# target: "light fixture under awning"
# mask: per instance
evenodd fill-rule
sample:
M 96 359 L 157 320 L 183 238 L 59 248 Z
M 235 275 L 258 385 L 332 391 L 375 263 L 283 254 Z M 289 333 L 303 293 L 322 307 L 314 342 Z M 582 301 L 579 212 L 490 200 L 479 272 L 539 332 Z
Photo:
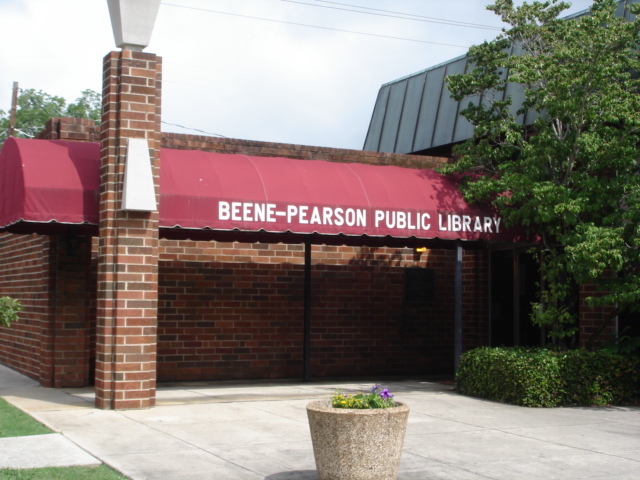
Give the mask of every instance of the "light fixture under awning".
M 491 240 L 514 241 L 519 238 L 506 229 L 501 219 L 493 211 L 467 206 L 452 180 L 433 171 L 386 166 L 215 153 L 192 150 L 162 149 L 160 155 L 160 186 L 159 221 L 161 229 L 177 229 L 359 236 L 456 240 Z M 94 143 L 40 140 L 8 139 L 0 156 L 0 169 L 2 188 L 0 195 L 0 228 L 19 222 L 98 223 L 99 145 Z

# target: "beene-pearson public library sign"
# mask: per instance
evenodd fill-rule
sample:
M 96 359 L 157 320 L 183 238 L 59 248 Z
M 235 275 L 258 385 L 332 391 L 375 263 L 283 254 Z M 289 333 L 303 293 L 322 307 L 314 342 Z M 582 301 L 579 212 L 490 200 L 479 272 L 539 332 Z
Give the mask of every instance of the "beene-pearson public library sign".
M 324 230 L 328 227 L 341 227 L 341 233 L 361 235 L 423 236 L 433 232 L 460 232 L 492 234 L 500 234 L 501 217 L 448 213 L 440 213 L 417 210 L 393 210 L 373 208 L 363 208 L 285 204 L 219 201 L 217 211 L 219 228 L 225 229 L 236 228 L 240 223 L 249 230 L 254 230 L 262 224 L 273 224 L 277 230 L 301 231 L 306 230 L 308 226 L 316 226 Z
M 520 233 L 506 228 L 501 217 L 490 208 L 471 206 L 466 203 L 453 180 L 429 169 L 414 169 L 390 166 L 230 154 L 162 148 L 160 153 L 159 210 L 159 228 L 167 233 L 172 230 L 203 230 L 383 237 L 454 240 L 519 241 Z M 8 139 L 0 157 L 0 186 L 6 193 L 6 201 L 0 205 L 0 229 L 23 223 L 56 223 L 97 225 L 100 158 L 98 143 L 18 139 Z
M 276 157 L 257 157 L 193 151 L 163 149 L 161 153 L 160 204 L 160 226 L 236 231 L 333 235 L 464 240 L 513 240 L 512 234 L 505 229 L 503 219 L 491 209 L 468 205 L 452 179 L 431 170 L 353 163 L 341 163 L 318 160 L 304 160 Z

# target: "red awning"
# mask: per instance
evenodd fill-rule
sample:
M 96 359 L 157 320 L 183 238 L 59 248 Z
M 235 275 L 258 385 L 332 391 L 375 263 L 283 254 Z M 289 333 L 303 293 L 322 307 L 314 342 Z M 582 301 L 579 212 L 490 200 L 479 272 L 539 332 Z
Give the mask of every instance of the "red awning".
M 161 149 L 159 218 L 161 229 L 232 231 L 431 239 L 496 240 L 512 241 L 517 240 L 505 228 L 501 219 L 491 211 L 468 206 L 451 180 L 430 170 L 419 170 L 396 167 L 270 157 L 262 157 L 180 150 Z M 12 139 L 7 140 L 0 156 L 0 228 L 21 222 L 98 224 L 99 144 L 62 141 Z
M 99 144 L 93 143 L 37 140 L 10 138 L 5 141 L 0 156 L 0 227 L 5 227 L 21 221 L 43 223 L 54 222 L 76 224 L 86 223 L 98 224 L 99 159 L 100 155 Z

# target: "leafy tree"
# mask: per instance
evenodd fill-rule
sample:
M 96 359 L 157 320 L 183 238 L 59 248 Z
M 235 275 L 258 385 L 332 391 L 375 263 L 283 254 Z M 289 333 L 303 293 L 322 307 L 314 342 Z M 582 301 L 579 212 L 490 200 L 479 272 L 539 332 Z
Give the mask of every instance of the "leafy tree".
M 627 21 L 615 15 L 618 2 L 614 0 L 595 0 L 589 15 L 562 21 L 559 17 L 570 4 L 556 0 L 514 6 L 512 0 L 497 0 L 488 9 L 499 15 L 508 26 L 497 39 L 471 48 L 469 54 L 471 68 L 465 73 L 448 77 L 448 86 L 454 99 L 470 101 L 462 113 L 475 127 L 473 138 L 457 148 L 458 161 L 444 168 L 445 173 L 464 172 L 467 180 L 461 187 L 466 198 L 473 202 L 490 200 L 501 213 L 507 225 L 518 225 L 539 236 L 540 244 L 534 253 L 540 262 L 543 279 L 539 304 L 533 305 L 532 319 L 535 324 L 547 328 L 554 342 L 570 339 L 576 330 L 576 284 L 596 284 L 600 291 L 586 300 L 592 306 L 612 306 L 615 314 L 622 310 L 638 310 L 640 306 L 640 129 L 640 84 L 639 73 L 640 20 Z M 524 94 L 522 104 L 513 105 L 512 97 L 502 98 L 508 82 L 521 85 Z M 532 125 L 523 125 L 524 114 L 533 114 L 536 119 Z M 511 45 L 518 54 L 508 54 Z M 637 14 L 639 6 L 633 5 L 632 12 Z
M 81 91 L 81 96 L 77 98 L 75 102 L 70 104 L 67 108 L 67 116 L 78 118 L 88 118 L 97 121 L 101 119 L 101 112 L 102 98 L 99 93 L 89 89 Z
M 88 118 L 99 121 L 101 108 L 101 97 L 97 92 L 90 90 L 84 90 L 75 102 L 66 106 L 66 100 L 58 96 L 52 96 L 40 90 L 30 89 L 21 90 L 18 97 L 16 114 L 15 137 L 34 137 L 51 117 L 65 117 Z M 0 110 L 0 147 L 6 138 L 9 125 L 9 112 Z

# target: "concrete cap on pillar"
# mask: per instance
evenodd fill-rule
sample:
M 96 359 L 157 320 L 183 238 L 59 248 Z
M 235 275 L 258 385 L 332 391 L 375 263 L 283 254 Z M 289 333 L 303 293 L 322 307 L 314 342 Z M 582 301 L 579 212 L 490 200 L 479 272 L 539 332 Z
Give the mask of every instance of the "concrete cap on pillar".
M 125 50 L 142 51 L 149 43 L 159 8 L 161 0 L 107 0 L 116 46 Z

